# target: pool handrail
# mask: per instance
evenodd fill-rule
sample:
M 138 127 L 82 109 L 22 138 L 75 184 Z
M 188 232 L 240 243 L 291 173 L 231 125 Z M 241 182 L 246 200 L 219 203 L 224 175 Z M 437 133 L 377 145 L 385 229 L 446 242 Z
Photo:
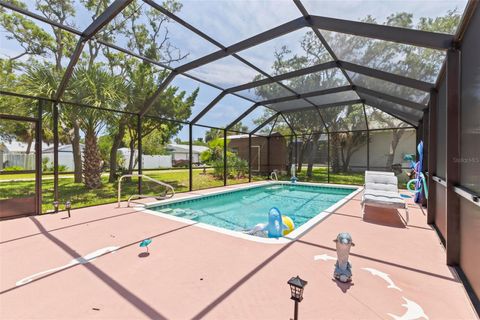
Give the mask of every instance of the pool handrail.
M 118 180 L 118 192 L 117 203 L 118 203 L 117 207 L 121 207 L 121 183 L 123 179 L 123 178 L 130 177 L 140 177 L 145 178 L 150 181 L 154 182 L 167 188 L 167 192 L 165 194 L 166 197 L 169 188 L 171 190 L 171 194 L 170 194 L 169 198 L 171 198 L 175 195 L 175 191 L 173 187 L 173 186 L 143 174 L 138 174 L 134 173 L 132 174 L 126 174 L 121 176 Z M 156 197 L 154 196 L 139 195 L 135 194 L 136 195 L 131 195 L 128 199 L 127 205 L 129 208 L 131 200 L 133 197 L 144 198 Z
M 272 171 L 270 175 L 270 179 L 273 180 L 279 181 L 278 180 L 278 176 L 276 172 L 277 171 Z

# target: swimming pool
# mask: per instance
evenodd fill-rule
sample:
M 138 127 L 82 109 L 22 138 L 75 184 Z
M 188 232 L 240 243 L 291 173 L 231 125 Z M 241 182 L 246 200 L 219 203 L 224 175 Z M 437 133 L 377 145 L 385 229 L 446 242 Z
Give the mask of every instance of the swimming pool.
M 220 229 L 233 231 L 237 234 L 252 228 L 258 224 L 267 222 L 269 210 L 273 207 L 278 208 L 282 214 L 290 217 L 295 224 L 295 229 L 288 237 L 293 238 L 315 223 L 324 218 L 333 210 L 346 200 L 347 195 L 349 199 L 358 189 L 357 187 L 336 186 L 300 183 L 295 184 L 278 182 L 226 191 L 186 199 L 148 205 L 146 209 L 151 213 L 167 217 L 171 217 L 181 221 L 187 220 L 206 226 L 214 226 L 214 230 L 222 232 Z

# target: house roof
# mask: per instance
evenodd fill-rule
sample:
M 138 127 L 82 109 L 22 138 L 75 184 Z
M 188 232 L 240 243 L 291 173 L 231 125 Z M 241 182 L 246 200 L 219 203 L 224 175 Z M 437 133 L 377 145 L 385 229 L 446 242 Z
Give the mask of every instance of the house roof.
M 2 145 L 2 148 L 1 148 L 3 152 L 14 152 L 25 153 L 28 147 L 28 144 L 23 142 L 18 141 L 13 139 L 14 140 L 8 141 L 5 140 L 0 142 L 0 145 Z M 32 143 L 30 151 L 32 153 L 36 152 L 35 151 L 35 143 Z M 45 143 L 42 143 L 42 150 L 49 147 L 49 145 Z
M 179 144 L 168 144 L 167 146 L 170 151 L 174 153 L 177 152 L 189 152 L 189 145 Z M 204 146 L 192 145 L 192 149 L 193 153 L 201 153 L 209 149 L 208 147 Z

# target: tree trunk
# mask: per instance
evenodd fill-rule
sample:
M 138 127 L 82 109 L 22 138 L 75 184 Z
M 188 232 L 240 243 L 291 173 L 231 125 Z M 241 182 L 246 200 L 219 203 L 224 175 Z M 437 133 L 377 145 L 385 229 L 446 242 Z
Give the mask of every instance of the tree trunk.
M 315 158 L 316 155 L 318 150 L 319 134 L 314 134 L 310 143 L 309 154 L 307 170 L 307 176 L 310 178 L 314 177 L 313 176 L 313 166 Z
M 134 168 L 135 150 L 135 139 L 132 138 L 129 143 L 129 147 L 130 153 L 129 160 L 128 173 L 131 174 L 132 174 Z
M 340 143 L 340 139 L 338 133 L 332 133 L 331 136 L 331 144 L 330 148 L 331 148 L 330 154 L 330 158 L 331 166 L 332 173 L 338 173 L 340 169 L 339 148 Z
M 33 136 L 31 135 L 29 135 L 27 139 L 27 146 L 26 153 L 27 155 L 30 154 L 32 145 L 33 143 Z
M 299 150 L 297 157 L 298 157 L 297 162 L 298 163 L 296 172 L 298 173 L 302 171 L 303 162 L 303 158 L 305 150 L 306 145 L 303 141 Z
M 74 182 L 77 183 L 81 183 L 82 181 L 82 159 L 80 143 L 80 129 L 78 123 L 75 121 L 72 122 L 73 128 L 73 135 L 74 136 L 70 137 L 70 142 L 72 146 L 72 150 L 74 163 Z
M 400 140 L 401 136 L 403 135 L 405 131 L 403 130 L 393 130 L 392 139 L 390 146 L 390 152 L 387 157 L 386 168 L 387 170 L 392 169 L 393 162 L 394 160 L 396 149 Z
M 90 189 L 98 189 L 101 185 L 101 162 L 102 162 L 100 154 L 97 143 L 97 138 L 95 132 L 92 130 L 87 130 L 85 138 L 84 161 L 84 178 L 86 187 Z
M 348 172 L 349 170 L 349 165 L 351 157 L 351 155 L 354 153 L 350 151 L 352 150 L 347 150 L 347 153 L 345 157 L 342 149 L 342 168 L 343 172 Z
M 117 164 L 117 154 L 123 140 L 125 133 L 126 125 L 126 121 L 123 117 L 119 123 L 118 131 L 114 136 L 112 146 L 110 151 L 109 164 L 109 182 L 112 183 L 116 181 L 117 179 L 117 175 L 116 175 L 118 167 Z

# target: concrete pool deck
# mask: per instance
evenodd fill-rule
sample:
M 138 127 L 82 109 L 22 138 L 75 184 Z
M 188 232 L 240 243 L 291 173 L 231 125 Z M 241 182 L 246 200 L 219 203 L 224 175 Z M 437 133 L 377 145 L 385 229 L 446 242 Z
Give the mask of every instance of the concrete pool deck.
M 418 318 L 422 312 L 431 319 L 477 319 L 462 284 L 453 269 L 445 265 L 445 252 L 434 230 L 426 224 L 425 213 L 416 205 L 410 202 L 410 223 L 406 228 L 396 211 L 369 208 L 363 221 L 359 194 L 296 240 L 285 244 L 265 244 L 238 238 L 149 214 L 130 208 L 118 208 L 113 204 L 73 210 L 71 219 L 64 213 L 0 221 L 0 319 L 32 318 L 67 319 L 75 318 L 110 319 L 114 318 L 131 319 L 150 318 L 159 319 L 290 319 L 294 313 L 287 281 L 291 276 L 299 275 L 308 282 L 300 308 L 300 319 L 394 319 L 393 315 L 400 317 L 408 312 Z M 353 266 L 353 283 L 346 285 L 332 280 L 335 251 L 333 240 L 340 231 L 350 232 L 356 245 L 352 250 L 350 260 Z M 71 263 L 74 259 L 107 247 L 115 247 L 115 251 L 101 256 L 87 263 L 81 260 Z M 144 258 L 138 242 L 151 237 L 150 255 Z M 50 273 L 40 274 L 30 282 L 16 287 L 18 280 L 55 268 Z M 399 289 L 386 287 L 390 279 Z M 193 194 L 206 194 L 213 190 L 201 190 Z M 183 192 L 175 197 L 182 198 L 192 194 Z

